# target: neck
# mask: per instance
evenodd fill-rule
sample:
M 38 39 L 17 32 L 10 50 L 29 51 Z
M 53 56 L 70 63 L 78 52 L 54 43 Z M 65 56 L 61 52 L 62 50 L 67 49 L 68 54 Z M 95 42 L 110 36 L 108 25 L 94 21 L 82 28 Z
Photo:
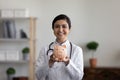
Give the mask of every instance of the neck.
M 65 42 L 67 39 L 65 39 L 63 40 L 64 39 L 59 40 L 61 39 L 56 39 L 57 42 L 61 44 Z

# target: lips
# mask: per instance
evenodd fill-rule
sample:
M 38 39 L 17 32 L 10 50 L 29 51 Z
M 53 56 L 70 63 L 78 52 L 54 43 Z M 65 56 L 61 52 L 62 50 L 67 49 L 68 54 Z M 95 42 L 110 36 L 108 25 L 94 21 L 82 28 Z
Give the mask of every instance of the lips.
M 63 32 L 59 32 L 59 33 L 57 34 L 61 36 L 65 34 Z

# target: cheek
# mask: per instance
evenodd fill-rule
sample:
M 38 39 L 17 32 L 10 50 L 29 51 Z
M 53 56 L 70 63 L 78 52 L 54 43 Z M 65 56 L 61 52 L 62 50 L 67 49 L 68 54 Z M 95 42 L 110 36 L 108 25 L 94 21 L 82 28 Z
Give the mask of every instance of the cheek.
M 53 33 L 56 34 L 58 32 L 55 30 L 53 30 Z
M 64 31 L 68 34 L 69 34 L 70 30 L 68 30 Z

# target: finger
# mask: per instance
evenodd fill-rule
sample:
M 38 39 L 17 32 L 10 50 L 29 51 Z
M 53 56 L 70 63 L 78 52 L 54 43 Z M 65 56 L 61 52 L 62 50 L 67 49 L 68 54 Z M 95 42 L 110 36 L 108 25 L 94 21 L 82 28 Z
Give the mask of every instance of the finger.
M 62 60 L 64 61 L 68 61 L 69 59 L 69 57 L 67 56 Z
M 55 57 L 55 61 L 58 61 L 60 59 L 56 58 Z

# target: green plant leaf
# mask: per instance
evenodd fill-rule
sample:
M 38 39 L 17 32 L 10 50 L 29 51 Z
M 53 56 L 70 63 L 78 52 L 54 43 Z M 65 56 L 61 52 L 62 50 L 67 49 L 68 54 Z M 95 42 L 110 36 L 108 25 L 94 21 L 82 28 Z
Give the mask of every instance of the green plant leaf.
M 10 67 L 6 70 L 6 72 L 8 75 L 13 74 L 17 73 L 16 72 L 16 70 L 14 68 Z
M 22 53 L 25 54 L 29 53 L 29 51 L 30 51 L 28 47 L 26 47 L 22 49 Z
M 90 50 L 96 50 L 97 49 L 99 45 L 98 42 L 94 41 L 90 41 L 92 42 L 87 43 L 86 47 Z

